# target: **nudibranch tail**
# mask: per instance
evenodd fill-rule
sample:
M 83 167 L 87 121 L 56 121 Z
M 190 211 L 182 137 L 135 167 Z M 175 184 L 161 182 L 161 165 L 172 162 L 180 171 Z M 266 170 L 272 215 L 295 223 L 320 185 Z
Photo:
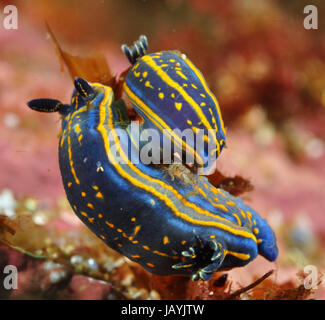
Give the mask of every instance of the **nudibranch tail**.
M 257 235 L 258 243 L 258 250 L 260 255 L 261 255 L 268 260 L 272 262 L 276 260 L 278 256 L 278 248 L 276 243 L 276 239 L 275 235 L 273 231 L 266 221 L 266 220 L 260 217 L 260 218 L 263 222 L 259 224 L 259 231 L 260 235 Z
M 276 237 L 272 229 L 266 220 L 266 219 L 262 218 L 258 213 L 251 208 L 244 204 L 240 198 L 231 197 L 234 200 L 236 200 L 237 204 L 243 214 L 244 213 L 246 217 L 250 223 L 250 227 L 257 240 L 258 249 L 258 253 L 264 257 L 271 262 L 275 261 L 278 255 L 278 250 L 276 242 Z

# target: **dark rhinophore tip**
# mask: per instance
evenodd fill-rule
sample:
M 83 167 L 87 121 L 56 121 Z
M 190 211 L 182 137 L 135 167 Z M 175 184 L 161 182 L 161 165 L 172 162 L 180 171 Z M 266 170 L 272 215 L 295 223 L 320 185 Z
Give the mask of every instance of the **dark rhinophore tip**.
M 95 93 L 94 89 L 89 84 L 87 81 L 81 78 L 75 78 L 74 82 L 74 86 L 81 96 L 89 100 L 90 100 L 94 97 Z
M 124 44 L 120 47 L 132 65 L 136 63 L 137 59 L 147 54 L 148 44 L 147 38 L 145 35 L 141 35 L 137 41 L 136 41 L 132 47 L 130 47 Z
M 63 105 L 59 100 L 44 98 L 40 99 L 35 99 L 28 102 L 27 105 L 32 109 L 36 111 L 43 112 L 55 112 L 60 111 L 60 110 Z

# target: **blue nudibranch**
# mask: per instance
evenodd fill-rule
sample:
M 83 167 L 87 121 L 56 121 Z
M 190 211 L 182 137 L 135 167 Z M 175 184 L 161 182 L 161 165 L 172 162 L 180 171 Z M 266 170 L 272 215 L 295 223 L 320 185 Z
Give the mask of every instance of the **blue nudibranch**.
M 209 173 L 214 166 L 216 160 L 225 145 L 226 134 L 219 106 L 217 100 L 208 87 L 201 73 L 185 55 L 177 51 L 164 51 L 147 54 L 147 40 L 145 36 L 141 36 L 139 40 L 131 48 L 125 45 L 121 46 L 132 65 L 126 77 L 123 88 L 134 108 L 142 117 L 144 121 L 143 128 L 154 128 L 161 131 L 162 137 L 171 141 L 176 150 L 180 150 L 183 156 L 187 154 L 193 159 L 193 163 L 202 168 L 202 172 Z M 185 140 L 181 132 L 185 130 L 192 130 L 193 137 Z
M 278 252 L 274 233 L 265 220 L 249 207 L 244 204 L 241 199 L 211 185 L 205 177 L 194 174 L 181 164 L 167 167 L 132 163 L 128 157 L 133 138 L 128 133 L 118 139 L 116 130 L 127 128 L 130 122 L 125 105 L 122 100 L 115 101 L 112 88 L 96 83 L 89 83 L 77 77 L 71 104 L 62 104 L 59 100 L 47 99 L 38 99 L 30 101 L 28 105 L 31 109 L 44 112 L 59 112 L 62 117 L 62 133 L 59 143 L 59 162 L 64 187 L 71 206 L 78 217 L 101 239 L 110 247 L 134 261 L 150 272 L 159 275 L 184 274 L 191 275 L 193 280 L 209 280 L 215 271 L 244 266 L 260 254 L 270 261 L 275 261 Z M 143 62 L 150 61 L 140 72 L 149 72 L 151 67 L 156 67 L 155 57 L 150 56 Z M 184 109 L 191 107 L 185 103 L 185 96 L 193 96 L 191 91 L 182 92 L 183 96 L 176 100 L 183 104 Z M 133 73 L 125 88 L 140 95 L 132 81 Z M 166 57 L 177 60 L 184 66 L 187 62 L 173 53 L 168 53 Z M 142 98 L 149 105 L 150 92 L 146 98 L 143 91 Z M 202 82 L 191 82 L 199 88 L 203 88 Z M 152 77 L 150 83 L 157 87 L 157 83 Z M 164 90 L 163 81 L 159 80 L 159 86 Z M 219 133 L 222 127 L 219 117 Z M 183 69 L 187 78 L 191 76 Z M 159 115 L 166 120 L 166 114 Z M 212 120 L 205 115 L 208 123 Z

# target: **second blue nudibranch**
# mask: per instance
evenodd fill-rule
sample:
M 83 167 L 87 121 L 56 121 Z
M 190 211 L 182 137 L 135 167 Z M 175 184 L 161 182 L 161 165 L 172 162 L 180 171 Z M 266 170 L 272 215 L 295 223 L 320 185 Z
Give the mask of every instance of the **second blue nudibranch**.
M 127 74 L 123 88 L 136 111 L 144 118 L 143 128 L 157 129 L 161 134 L 162 139 L 168 139 L 172 141 L 175 150 L 187 157 L 186 163 L 195 163 L 198 167 L 202 168 L 201 173 L 211 173 L 216 160 L 225 145 L 226 134 L 220 108 L 216 98 L 209 88 L 202 74 L 185 55 L 177 51 L 164 51 L 147 54 L 147 39 L 142 35 L 132 48 L 123 44 L 122 49 L 132 64 L 131 68 Z

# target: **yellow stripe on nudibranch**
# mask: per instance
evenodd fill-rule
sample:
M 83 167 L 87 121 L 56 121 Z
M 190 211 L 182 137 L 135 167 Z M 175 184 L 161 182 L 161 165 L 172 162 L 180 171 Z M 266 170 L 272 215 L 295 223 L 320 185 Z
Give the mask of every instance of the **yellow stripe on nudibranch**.
M 248 260 L 250 259 L 250 255 L 249 254 L 239 253 L 231 251 L 225 250 L 225 255 L 227 255 L 228 254 L 233 256 L 241 260 Z
M 179 70 L 177 70 L 176 73 L 177 74 L 181 77 L 186 80 L 188 80 L 188 78 Z
M 242 209 L 240 209 L 240 212 L 243 218 L 246 219 L 246 215 Z
M 233 215 L 236 219 L 239 226 L 241 226 L 241 224 L 242 226 L 241 221 L 237 214 L 233 213 Z
M 155 266 L 155 265 L 151 263 L 147 263 L 148 266 L 152 268 L 156 267 Z
M 71 124 L 74 117 L 78 114 L 87 110 L 87 106 L 85 106 L 80 109 L 72 113 L 69 119 L 68 124 L 68 135 L 67 139 L 68 143 L 68 155 L 70 167 L 71 172 L 76 182 L 79 186 L 80 182 L 76 174 L 74 167 L 74 163 L 72 158 L 71 143 L 70 133 L 71 131 Z

